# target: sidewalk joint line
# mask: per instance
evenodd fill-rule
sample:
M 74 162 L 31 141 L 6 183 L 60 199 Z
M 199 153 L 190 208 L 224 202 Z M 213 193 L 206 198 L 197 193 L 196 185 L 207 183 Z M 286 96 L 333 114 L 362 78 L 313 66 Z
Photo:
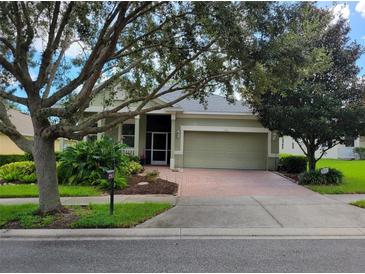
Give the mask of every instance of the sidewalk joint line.
M 280 223 L 273 215 L 270 211 L 263 206 L 264 205 L 260 203 L 254 196 L 249 196 L 254 200 L 268 213 L 276 222 L 280 227 L 284 228 L 283 224 Z

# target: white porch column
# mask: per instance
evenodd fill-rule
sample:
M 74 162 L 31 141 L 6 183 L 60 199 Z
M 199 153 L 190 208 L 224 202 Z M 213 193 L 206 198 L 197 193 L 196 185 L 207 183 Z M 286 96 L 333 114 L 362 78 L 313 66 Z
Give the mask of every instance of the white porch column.
M 117 139 L 118 143 L 122 143 L 122 133 L 121 135 L 122 131 L 122 123 L 121 123 L 119 124 L 118 124 L 117 128 L 118 132 Z
M 62 137 L 58 140 L 60 140 L 60 151 L 62 152 L 64 149 L 64 138 Z
M 139 151 L 140 129 L 140 115 L 136 115 L 138 116 L 135 116 L 135 129 L 134 146 L 134 152 L 135 156 L 139 156 L 140 151 Z
M 176 118 L 176 114 L 174 113 L 172 114 L 171 115 L 171 140 L 170 157 L 170 169 L 174 169 L 175 167 L 175 156 L 174 158 L 175 150 L 175 136 L 176 128 L 175 124 Z
M 105 125 L 105 119 L 102 119 L 98 121 L 97 124 L 98 127 L 101 127 Z M 101 140 L 104 135 L 104 131 L 103 133 L 97 133 L 97 140 Z

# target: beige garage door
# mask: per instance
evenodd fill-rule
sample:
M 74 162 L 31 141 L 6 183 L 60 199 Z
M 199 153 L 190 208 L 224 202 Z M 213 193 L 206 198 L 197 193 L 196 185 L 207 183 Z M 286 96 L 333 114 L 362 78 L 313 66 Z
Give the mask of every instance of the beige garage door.
M 215 132 L 184 132 L 184 167 L 209 168 L 240 169 L 266 169 L 267 149 L 267 133 L 237 133 Z

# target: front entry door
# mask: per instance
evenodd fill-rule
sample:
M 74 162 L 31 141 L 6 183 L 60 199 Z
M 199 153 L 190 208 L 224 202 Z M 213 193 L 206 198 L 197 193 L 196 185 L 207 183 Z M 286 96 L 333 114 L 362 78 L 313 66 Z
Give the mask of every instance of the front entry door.
M 167 165 L 168 145 L 168 133 L 152 132 L 151 155 L 151 164 L 154 165 Z

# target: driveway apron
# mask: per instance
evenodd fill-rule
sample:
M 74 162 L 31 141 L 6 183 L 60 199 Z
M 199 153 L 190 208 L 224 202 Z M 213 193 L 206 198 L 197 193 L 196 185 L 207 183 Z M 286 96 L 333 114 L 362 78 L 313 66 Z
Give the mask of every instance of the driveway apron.
M 347 204 L 341 201 L 315 193 L 304 187 L 298 185 L 277 174 L 267 171 L 220 170 L 216 169 L 185 169 L 181 172 L 173 172 L 167 169 L 159 169 L 161 177 L 177 182 L 179 186 L 179 195 L 176 206 L 170 210 L 138 226 L 138 227 L 171 228 L 339 228 L 365 228 L 365 210 Z

